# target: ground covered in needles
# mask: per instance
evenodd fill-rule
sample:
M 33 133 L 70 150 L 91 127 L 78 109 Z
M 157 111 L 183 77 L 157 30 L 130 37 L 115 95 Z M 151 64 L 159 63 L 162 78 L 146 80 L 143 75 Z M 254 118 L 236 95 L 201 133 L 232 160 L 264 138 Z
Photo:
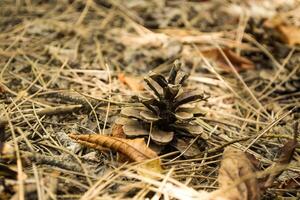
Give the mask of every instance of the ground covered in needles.
M 250 199 L 300 199 L 300 150 L 299 146 L 300 92 L 300 4 L 297 0 L 227 1 L 210 0 L 196 1 L 166 0 L 162 1 L 80 0 L 1 0 L 0 5 L 0 199 L 201 199 L 209 200 Z

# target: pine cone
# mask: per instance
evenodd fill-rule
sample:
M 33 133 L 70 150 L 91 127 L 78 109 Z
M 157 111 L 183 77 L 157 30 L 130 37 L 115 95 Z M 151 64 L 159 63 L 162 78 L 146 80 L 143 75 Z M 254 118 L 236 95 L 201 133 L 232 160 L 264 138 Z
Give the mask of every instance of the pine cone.
M 121 110 L 121 118 L 117 119 L 116 123 L 123 125 L 123 129 L 127 137 L 150 136 L 150 139 L 157 144 L 162 145 L 166 145 L 172 142 L 173 143 L 183 136 L 190 138 L 197 136 L 203 132 L 203 130 L 200 126 L 193 124 L 193 120 L 198 116 L 203 114 L 203 112 L 190 104 L 199 101 L 208 99 L 205 95 L 195 90 L 183 90 L 183 84 L 188 77 L 188 74 L 180 70 L 179 64 L 175 63 L 168 76 L 168 77 L 151 72 L 144 80 L 146 84 L 148 92 L 145 94 L 141 95 L 139 99 L 143 106 L 144 107 L 128 107 Z

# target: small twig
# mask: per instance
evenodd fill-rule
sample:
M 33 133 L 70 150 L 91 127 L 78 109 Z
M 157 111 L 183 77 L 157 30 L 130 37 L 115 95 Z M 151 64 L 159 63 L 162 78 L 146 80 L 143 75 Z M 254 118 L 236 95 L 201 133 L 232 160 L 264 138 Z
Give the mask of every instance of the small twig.
M 24 155 L 25 156 L 33 162 L 40 165 L 48 165 L 53 166 L 67 170 L 75 171 L 78 172 L 82 172 L 82 168 L 79 165 L 72 162 L 66 162 L 66 161 L 65 157 L 58 157 L 48 156 L 40 154 L 35 153 L 23 152 L 22 152 Z
M 48 115 L 46 116 L 62 114 L 67 113 L 74 112 L 83 107 L 82 106 L 83 105 L 65 105 L 63 106 L 53 107 L 41 109 L 35 113 L 39 116 Z M 8 120 L 6 119 L 0 119 L 0 126 L 4 126 L 4 125 L 8 124 Z M 13 122 L 18 120 L 19 119 L 23 117 L 19 117 L 12 120 Z M 33 113 L 32 116 L 34 117 Z

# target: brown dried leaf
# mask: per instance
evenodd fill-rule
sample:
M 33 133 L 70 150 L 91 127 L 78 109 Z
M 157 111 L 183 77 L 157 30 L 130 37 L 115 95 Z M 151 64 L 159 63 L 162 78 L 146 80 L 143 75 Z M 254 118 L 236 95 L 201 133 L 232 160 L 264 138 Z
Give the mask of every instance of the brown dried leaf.
M 223 51 L 226 56 L 238 72 L 239 71 L 250 70 L 255 68 L 254 63 L 250 60 L 237 54 L 229 49 L 223 49 Z M 204 56 L 209 58 L 213 60 L 226 72 L 232 72 L 232 70 L 225 59 L 221 53 L 218 49 L 214 49 L 212 50 L 204 51 L 202 52 Z
M 283 147 L 281 149 L 281 153 L 278 159 L 275 164 L 268 168 L 278 168 L 282 170 L 274 170 L 267 178 L 262 187 L 262 188 L 267 189 L 265 188 L 271 187 L 276 177 L 277 177 L 283 172 L 284 168 L 281 168 L 289 164 L 291 160 L 295 150 L 298 144 L 297 140 L 298 132 L 298 123 L 295 123 L 294 132 L 294 138 L 287 141 Z
M 99 149 L 99 147 L 103 147 L 110 148 L 110 149 L 121 153 L 125 155 L 132 161 L 138 161 L 138 162 L 158 157 L 158 155 L 148 147 L 146 145 L 144 139 L 126 139 L 114 137 L 105 136 L 101 135 L 91 134 L 78 135 L 74 134 L 69 134 L 69 137 L 75 140 L 79 143 L 85 146 L 96 149 Z
M 159 173 L 163 173 L 163 170 L 161 166 L 161 161 L 159 157 L 158 158 L 141 164 L 140 167 L 145 168 L 145 169 Z M 115 124 L 113 127 L 112 132 L 112 136 L 120 138 L 125 138 L 126 136 L 123 130 L 123 125 Z M 128 161 L 128 157 L 125 155 L 119 152 L 117 160 L 120 162 L 124 162 Z M 153 145 L 152 143 L 151 148 L 152 150 L 158 154 L 161 150 L 158 145 Z M 145 174 L 144 174 L 145 176 L 147 175 Z
M 300 27 L 289 25 L 285 25 L 281 24 L 276 27 L 278 31 L 281 35 L 283 41 L 290 45 L 293 45 L 300 44 Z
M 218 181 L 221 188 L 213 193 L 217 196 L 221 196 L 226 199 L 230 200 L 234 199 L 235 200 L 256 200 L 260 198 L 260 192 L 257 179 L 254 175 L 254 170 L 253 166 L 247 157 L 245 153 L 239 150 L 232 147 L 228 147 L 224 150 L 223 157 L 219 171 Z
M 161 166 L 161 160 L 158 158 L 144 163 L 140 166 L 143 167 L 145 169 L 159 173 L 163 173 L 163 170 Z M 151 176 L 141 173 L 145 176 L 151 177 Z
M 126 134 L 125 134 L 123 129 L 124 125 L 133 121 L 127 118 L 119 117 L 115 122 L 115 123 L 112 128 L 112 134 L 110 134 L 114 137 L 121 138 L 126 138 Z M 118 153 L 117 156 L 117 161 L 123 163 L 127 161 L 128 161 L 128 157 L 125 155 L 121 153 Z
M 267 19 L 264 21 L 263 26 L 267 28 L 274 28 L 283 23 L 287 20 L 289 19 L 285 18 L 287 17 L 281 14 L 282 13 L 277 13 L 274 17 Z
M 138 92 L 144 90 L 144 88 L 142 82 L 143 79 L 140 77 L 133 76 L 127 75 L 123 74 L 125 73 L 121 73 L 117 75 L 119 76 L 118 77 L 119 81 L 126 85 L 132 90 L 135 92 Z

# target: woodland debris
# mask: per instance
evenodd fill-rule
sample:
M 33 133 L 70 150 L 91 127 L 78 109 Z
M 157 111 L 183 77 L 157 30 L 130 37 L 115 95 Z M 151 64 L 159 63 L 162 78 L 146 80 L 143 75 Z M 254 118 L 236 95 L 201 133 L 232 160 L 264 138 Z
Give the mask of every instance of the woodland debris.
M 221 162 L 221 166 L 219 172 L 218 181 L 221 188 L 216 191 L 212 193 L 225 199 L 232 200 L 232 199 L 239 200 L 256 200 L 260 199 L 260 189 L 258 184 L 258 180 L 256 179 L 254 167 L 247 157 L 245 153 L 239 150 L 232 147 L 226 147 L 223 154 L 223 158 Z
M 200 101 L 205 101 L 207 97 L 205 94 L 196 90 L 186 89 L 182 87 L 188 76 L 188 74 L 181 70 L 181 67 L 179 63 L 175 63 L 170 71 L 168 76 L 166 77 L 162 74 L 150 72 L 148 76 L 144 78 L 147 87 L 146 88 L 148 93 L 143 93 L 140 97 L 140 101 L 145 107 L 126 107 L 121 110 L 121 118 L 117 119 L 116 123 L 122 124 L 124 132 L 128 138 L 137 137 L 150 136 L 151 141 L 159 145 L 168 145 L 170 142 L 175 148 L 178 141 L 180 141 L 180 137 L 187 136 L 191 138 L 201 134 L 203 132 L 203 128 L 198 125 L 193 124 L 193 120 L 202 113 L 193 107 L 187 108 L 183 106 Z M 196 146 L 185 151 L 182 151 L 190 155 L 195 155 L 195 153 L 189 152 L 197 148 Z M 125 120 L 124 117 L 131 119 L 131 121 Z M 182 142 L 179 149 L 182 150 Z
M 144 139 L 126 139 L 114 137 L 100 135 L 90 134 L 77 135 L 75 134 L 69 134 L 69 138 L 70 137 L 75 140 L 79 143 L 85 146 L 96 149 L 102 150 L 101 147 L 105 147 L 110 149 L 121 153 L 125 155 L 132 161 L 138 161 L 136 162 L 144 161 L 148 159 L 156 158 L 157 154 L 145 145 Z
M 281 152 L 278 159 L 273 165 L 268 168 L 268 170 L 276 169 L 278 169 L 269 174 L 269 175 L 264 182 L 261 187 L 264 189 L 271 187 L 276 178 L 281 174 L 290 162 L 294 154 L 294 152 L 298 144 L 297 138 L 299 134 L 298 128 L 299 123 L 297 121 L 294 125 L 294 138 L 287 141 L 281 149 Z

